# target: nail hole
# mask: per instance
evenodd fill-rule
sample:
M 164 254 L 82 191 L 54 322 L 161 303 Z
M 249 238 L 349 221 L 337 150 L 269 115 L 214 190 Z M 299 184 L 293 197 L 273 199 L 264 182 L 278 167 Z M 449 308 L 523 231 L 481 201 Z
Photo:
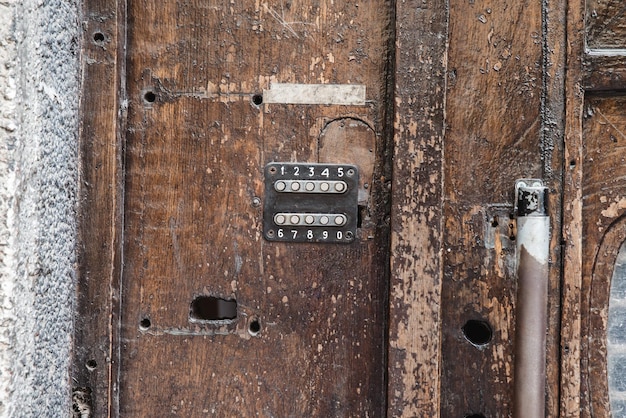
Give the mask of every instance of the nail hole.
M 93 38 L 95 42 L 100 43 L 105 41 L 105 37 L 103 33 L 99 32 L 95 32 L 97 33 L 94 33 Z
M 201 321 L 211 321 L 234 320 L 237 316 L 237 304 L 236 300 L 219 298 L 210 296 L 198 296 L 192 301 L 190 309 L 190 319 Z
M 87 369 L 91 371 L 95 370 L 97 367 L 97 363 L 95 360 L 91 359 L 92 360 L 87 361 L 86 366 Z
M 491 223 L 491 226 L 495 228 L 496 227 L 498 227 L 499 223 L 498 218 L 497 216 L 494 216 Z
M 569 165 L 570 169 L 571 169 L 575 168 L 576 164 L 576 160 L 571 160 L 569 163 Z
M 146 330 L 150 328 L 151 326 L 151 321 L 148 317 L 144 318 L 140 321 L 140 327 L 142 330 Z
M 251 99 L 252 103 L 257 106 L 260 106 L 263 102 L 263 98 L 262 94 L 254 94 Z
M 144 100 L 149 103 L 151 103 L 155 102 L 156 98 L 156 97 L 155 93 L 151 91 L 147 91 L 144 95 Z
M 261 330 L 261 326 L 260 322 L 258 318 L 252 318 L 249 324 L 248 330 L 249 330 L 250 335 L 255 336 L 259 334 Z
M 462 328 L 463 333 L 466 339 L 472 344 L 476 346 L 481 346 L 485 345 L 491 341 L 492 337 L 492 331 L 491 327 L 487 322 L 478 320 L 468 320 Z

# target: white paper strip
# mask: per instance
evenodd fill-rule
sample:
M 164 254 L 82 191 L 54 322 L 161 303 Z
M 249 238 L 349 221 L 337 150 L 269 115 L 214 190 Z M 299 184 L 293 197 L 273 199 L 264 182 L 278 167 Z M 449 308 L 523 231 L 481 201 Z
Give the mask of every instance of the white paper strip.
M 263 92 L 263 103 L 289 104 L 340 105 L 365 105 L 366 89 L 365 85 L 337 84 L 303 84 L 281 83 L 274 83 L 270 85 L 270 89 Z

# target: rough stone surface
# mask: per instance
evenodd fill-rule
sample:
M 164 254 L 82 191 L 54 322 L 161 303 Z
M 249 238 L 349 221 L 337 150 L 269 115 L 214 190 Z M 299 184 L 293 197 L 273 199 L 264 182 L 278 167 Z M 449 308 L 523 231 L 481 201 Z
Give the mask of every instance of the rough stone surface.
M 71 404 L 69 372 L 74 298 L 77 166 L 79 58 L 79 3 L 75 0 L 1 0 L 0 5 L 0 331 L 0 417 L 64 417 L 70 415 Z

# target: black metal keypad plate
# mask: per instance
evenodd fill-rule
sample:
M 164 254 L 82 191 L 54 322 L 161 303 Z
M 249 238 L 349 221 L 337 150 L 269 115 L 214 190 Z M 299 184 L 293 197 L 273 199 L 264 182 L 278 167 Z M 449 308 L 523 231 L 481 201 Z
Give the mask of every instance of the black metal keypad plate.
M 358 169 L 355 165 L 345 164 L 292 163 L 273 162 L 265 166 L 265 194 L 263 224 L 264 237 L 269 241 L 324 243 L 350 243 L 355 239 L 358 219 Z

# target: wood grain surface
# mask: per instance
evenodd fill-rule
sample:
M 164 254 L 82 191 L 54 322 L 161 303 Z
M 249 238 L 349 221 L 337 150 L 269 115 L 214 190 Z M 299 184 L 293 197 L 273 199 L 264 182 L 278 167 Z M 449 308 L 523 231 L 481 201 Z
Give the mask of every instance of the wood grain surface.
M 440 392 L 441 278 L 443 149 L 447 11 L 444 1 L 433 1 L 425 5 L 420 1 L 397 2 L 396 19 L 395 83 L 395 102 L 392 221 L 389 344 L 389 401 L 388 416 L 401 417 L 425 416 L 434 417 L 439 416 Z
M 449 38 L 444 177 L 444 270 L 442 288 L 442 350 L 441 415 L 446 416 L 481 414 L 485 416 L 510 416 L 512 408 L 512 397 L 515 303 L 516 294 L 514 242 L 514 224 L 511 220 L 514 184 L 518 178 L 542 178 L 544 169 L 541 152 L 542 105 L 541 101 L 544 75 L 542 49 L 542 12 L 540 3 L 527 1 L 497 5 L 484 1 L 464 2 L 451 2 Z M 468 320 L 485 321 L 494 333 L 486 344 L 472 344 L 471 327 L 463 330 Z
M 125 22 L 124 8 L 113 1 L 95 0 L 84 3 L 83 18 L 83 94 L 81 100 L 80 154 L 81 161 L 80 170 L 79 232 L 77 296 L 74 341 L 75 346 L 72 375 L 75 391 L 88 394 L 85 401 L 94 417 L 112 416 L 116 408 L 114 390 L 118 372 L 116 333 L 119 326 L 119 281 L 121 269 L 121 245 L 123 210 L 123 197 L 122 128 L 120 114 L 122 107 L 121 81 L 124 70 L 121 43 Z
M 626 4 L 621 0 L 587 0 L 586 28 L 587 44 L 592 49 L 626 48 Z
M 256 416 L 380 416 L 384 415 L 388 237 L 385 215 L 388 190 L 384 173 L 386 144 L 382 136 L 385 129 L 386 56 L 390 7 L 383 0 L 365 7 L 344 2 L 242 2 L 144 1 L 129 1 L 127 75 L 129 110 L 126 146 L 125 228 L 121 350 L 120 407 L 121 416 Z M 263 167 L 271 161 L 330 162 L 356 163 L 369 183 L 362 200 L 362 224 L 357 241 L 349 245 L 268 243 L 262 238 L 259 200 L 263 200 Z M 272 83 L 317 83 L 365 85 L 367 104 L 358 106 L 255 104 L 252 97 L 270 88 Z M 189 320 L 190 303 L 200 294 L 237 301 L 237 320 L 204 323 Z M 258 336 L 251 328 L 261 324 Z

